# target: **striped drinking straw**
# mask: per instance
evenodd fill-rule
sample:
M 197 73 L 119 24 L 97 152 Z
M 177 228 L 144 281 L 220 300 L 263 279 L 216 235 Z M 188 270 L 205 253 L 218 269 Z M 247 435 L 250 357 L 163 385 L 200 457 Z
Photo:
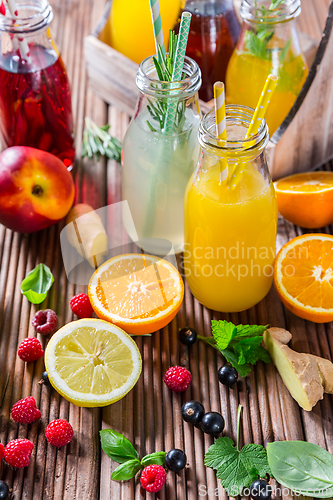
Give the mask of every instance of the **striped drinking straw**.
M 160 13 L 159 0 L 150 0 L 150 5 L 153 24 L 154 33 L 157 57 L 160 63 L 161 63 L 159 56 L 159 52 L 158 47 L 160 46 L 163 56 L 167 55 L 166 54 L 162 26 L 161 17 Z
M 273 94 L 275 90 L 278 80 L 277 76 L 270 74 L 267 78 L 256 108 L 252 118 L 251 123 L 248 129 L 246 134 L 245 139 L 249 139 L 253 136 L 257 134 L 260 128 L 263 119 L 266 113 Z M 229 187 L 233 189 L 237 186 L 241 178 L 244 168 L 244 164 L 240 162 L 235 168 L 233 174 L 231 178 Z
M 225 103 L 225 88 L 224 83 L 220 82 L 216 82 L 214 85 L 214 103 L 215 107 L 216 129 L 217 139 L 227 140 L 226 122 Z M 220 172 L 220 182 L 226 180 L 228 176 L 228 166 L 226 162 L 222 160 L 219 160 Z

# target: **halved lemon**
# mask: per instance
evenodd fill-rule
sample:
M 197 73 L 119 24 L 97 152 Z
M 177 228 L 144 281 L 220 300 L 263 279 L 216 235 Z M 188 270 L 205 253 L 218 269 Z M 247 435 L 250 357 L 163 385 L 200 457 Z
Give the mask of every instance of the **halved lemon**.
M 333 321 L 333 236 L 325 234 L 308 234 L 294 238 L 282 247 L 276 258 L 274 266 L 274 281 L 277 292 L 281 300 L 289 310 L 299 317 L 318 323 Z
M 140 375 L 142 367 L 142 361 L 139 349 L 131 337 L 118 327 L 110 323 L 97 319 L 84 319 L 67 324 L 63 327 L 50 339 L 45 352 L 45 366 L 51 384 L 63 397 L 77 406 L 88 407 L 106 406 L 123 398 L 135 385 Z
M 307 228 L 321 228 L 333 223 L 333 172 L 319 171 L 296 174 L 280 179 L 274 183 L 279 211 L 284 218 L 297 225 Z
M 128 333 L 136 335 L 148 334 L 156 331 L 167 325 L 175 316 L 179 310 L 184 296 L 184 287 L 182 279 L 176 268 L 167 261 L 154 256 L 138 254 L 125 254 L 110 259 L 97 269 L 89 281 L 88 292 L 91 304 L 98 317 L 118 325 Z

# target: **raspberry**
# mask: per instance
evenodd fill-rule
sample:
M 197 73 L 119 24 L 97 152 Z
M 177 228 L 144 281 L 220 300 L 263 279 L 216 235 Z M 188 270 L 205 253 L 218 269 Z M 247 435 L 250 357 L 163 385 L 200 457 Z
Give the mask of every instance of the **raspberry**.
M 13 467 L 19 468 L 26 467 L 30 464 L 30 460 L 34 444 L 27 439 L 16 439 L 9 442 L 6 446 L 4 450 L 4 456 L 7 463 Z
M 162 466 L 158 465 L 151 465 L 144 468 L 141 475 L 140 481 L 142 486 L 145 490 L 149 492 L 156 493 L 161 490 L 164 485 L 166 481 L 166 471 Z
M 14 421 L 20 423 L 24 424 L 28 424 L 32 423 L 41 418 L 41 414 L 40 410 L 36 408 L 36 402 L 34 397 L 27 397 L 20 400 L 14 404 L 11 411 L 11 415 Z
M 40 334 L 47 335 L 55 332 L 57 328 L 58 324 L 58 318 L 55 312 L 50 309 L 45 310 L 41 310 L 36 313 L 32 321 L 32 325 L 34 326 L 36 332 Z
M 28 362 L 32 362 L 37 360 L 45 354 L 39 341 L 39 340 L 33 337 L 30 337 L 24 340 L 23 340 L 18 349 L 18 355 L 23 361 Z
M 71 442 L 74 433 L 71 424 L 65 420 L 61 419 L 58 419 L 51 422 L 47 427 L 45 433 L 47 439 L 50 444 L 57 447 L 61 447 L 66 445 Z
M 90 302 L 88 295 L 87 295 L 83 293 L 80 294 L 72 297 L 70 301 L 70 306 L 73 313 L 77 315 L 80 319 L 86 318 L 90 318 L 91 317 L 93 313 L 93 309 Z
M 173 366 L 168 369 L 164 376 L 164 381 L 168 388 L 176 392 L 181 392 L 185 391 L 188 387 L 192 380 L 191 374 L 188 370 L 183 367 L 179 366 Z
M 1 460 L 4 456 L 4 448 L 3 444 L 0 443 L 0 462 Z

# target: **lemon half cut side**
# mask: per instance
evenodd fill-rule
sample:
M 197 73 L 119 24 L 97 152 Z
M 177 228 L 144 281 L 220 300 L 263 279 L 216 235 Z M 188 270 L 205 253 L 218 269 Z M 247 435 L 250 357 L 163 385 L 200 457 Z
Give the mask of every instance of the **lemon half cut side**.
M 142 367 L 141 355 L 136 343 L 128 334 L 114 324 L 98 319 L 82 319 L 68 324 L 63 327 L 50 339 L 45 352 L 45 365 L 51 385 L 67 400 L 78 406 L 85 407 L 93 407 L 106 406 L 123 398 L 135 385 L 140 375 Z

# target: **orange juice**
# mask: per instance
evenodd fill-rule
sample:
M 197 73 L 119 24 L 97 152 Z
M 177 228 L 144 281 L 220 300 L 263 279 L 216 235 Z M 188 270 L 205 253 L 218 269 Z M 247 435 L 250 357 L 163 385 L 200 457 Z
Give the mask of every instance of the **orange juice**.
M 261 144 L 248 153 L 239 149 L 234 152 L 217 150 L 212 144 L 207 151 L 204 146 L 200 165 L 188 184 L 185 196 L 184 208 L 185 226 L 184 266 L 185 275 L 193 294 L 202 304 L 211 309 L 224 312 L 234 312 L 244 310 L 255 305 L 267 294 L 272 284 L 278 212 L 274 189 L 265 162 L 263 147 L 267 144 L 268 134 L 265 124 L 267 137 L 261 140 Z M 223 160 L 228 163 L 229 178 L 237 163 L 237 154 L 243 154 L 243 173 L 240 181 L 234 189 L 229 188 L 228 180 L 221 181 L 221 171 L 220 158 L 224 153 L 228 156 Z M 227 119 L 228 139 L 231 134 Z M 199 139 L 202 134 L 203 125 L 200 126 Z M 200 141 L 202 146 L 207 143 L 207 136 L 205 141 Z M 245 136 L 243 128 L 241 137 Z M 215 148 L 217 156 L 213 155 Z
M 149 0 L 113 0 L 109 21 L 110 43 L 112 47 L 134 61 L 139 64 L 143 60 L 151 55 L 156 53 L 154 34 Z M 169 37 L 169 29 L 173 29 L 176 24 L 181 8 L 184 7 L 185 0 L 159 0 L 163 31 L 166 50 L 168 45 Z

